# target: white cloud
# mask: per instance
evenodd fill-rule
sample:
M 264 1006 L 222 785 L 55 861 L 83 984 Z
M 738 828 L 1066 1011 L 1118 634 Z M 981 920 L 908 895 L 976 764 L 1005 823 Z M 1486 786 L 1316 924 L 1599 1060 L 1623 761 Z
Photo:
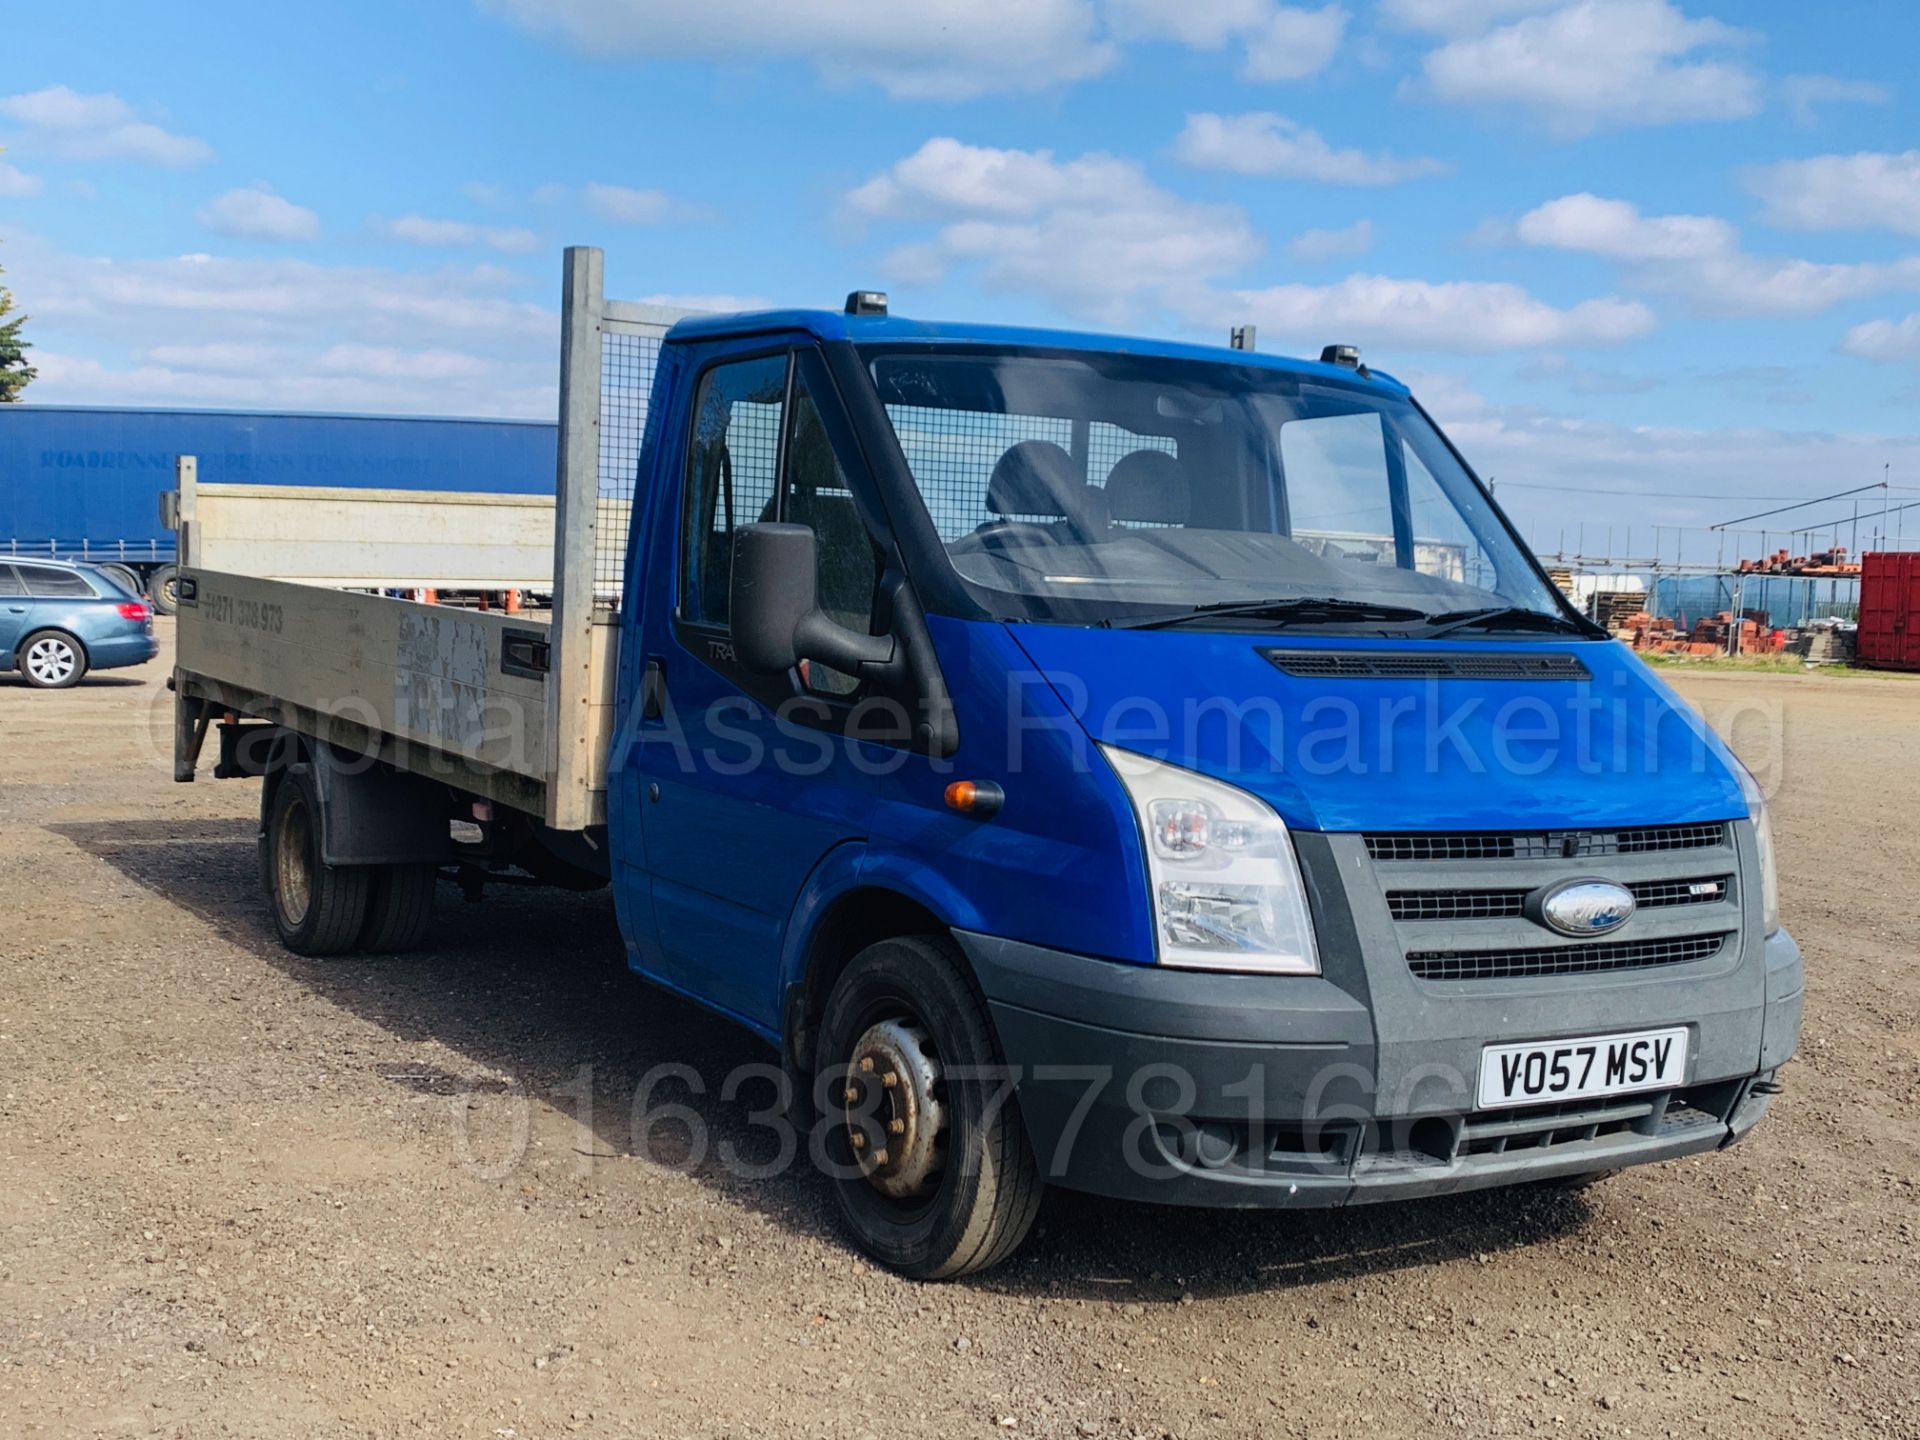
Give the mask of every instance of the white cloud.
M 0 198 L 28 198 L 36 195 L 42 190 L 42 182 L 38 177 L 25 173 L 5 160 L 0 160 Z
M 111 260 L 65 254 L 28 234 L 14 237 L 15 263 L 9 278 L 22 302 L 31 299 L 36 321 L 90 336 L 135 345 L 230 342 L 279 343 L 308 332 L 370 343 L 420 346 L 449 335 L 497 337 L 502 349 L 518 354 L 530 338 L 557 337 L 557 319 L 548 309 L 510 297 L 519 282 L 490 267 L 440 268 L 415 274 L 370 266 L 325 265 L 283 258 L 237 258 L 195 254 L 159 259 Z
M 1234 291 L 1206 308 L 1217 324 L 1248 320 L 1313 348 L 1331 342 L 1428 350 L 1479 352 L 1557 345 L 1611 344 L 1639 337 L 1653 330 L 1656 318 L 1643 304 L 1611 297 L 1586 301 L 1565 309 L 1556 308 L 1512 284 L 1493 282 L 1435 282 L 1356 274 L 1327 287 L 1292 284 Z
M 1244 44 L 1242 75 L 1253 81 L 1291 81 L 1307 78 L 1327 68 L 1337 52 L 1348 24 L 1348 12 L 1338 3 L 1310 9 L 1277 4 L 1272 0 L 1108 0 L 1107 10 L 1114 32 L 1123 39 L 1163 39 L 1205 50 L 1216 50 L 1236 40 Z
M 508 203 L 511 197 L 505 186 L 491 182 L 470 181 L 462 184 L 460 188 L 462 194 L 473 203 L 490 207 L 497 207 Z
M 1920 313 L 1914 313 L 1897 322 L 1881 319 L 1854 326 L 1846 334 L 1842 347 L 1848 353 L 1876 361 L 1920 359 Z
M 1295 81 L 1321 73 L 1332 61 L 1344 35 L 1348 17 L 1346 10 L 1335 3 L 1314 11 L 1278 6 L 1269 18 L 1246 36 L 1246 54 L 1241 74 L 1248 80 L 1258 82 Z
M 401 217 L 376 227 L 390 238 L 426 248 L 469 248 L 484 247 L 510 254 L 528 254 L 540 248 L 541 241 L 536 233 L 526 228 L 485 226 L 457 220 L 431 218 L 415 214 Z
M 155 345 L 145 351 L 145 358 L 157 366 L 195 370 L 242 371 L 275 364 L 281 353 L 276 346 L 233 342 L 211 342 Z
M 1746 42 L 1746 34 L 1712 19 L 1690 19 L 1667 0 L 1577 0 L 1548 14 L 1529 16 L 1476 37 L 1452 39 L 1427 55 L 1423 63 L 1426 91 L 1442 101 L 1476 105 L 1515 105 L 1535 113 L 1558 138 L 1577 138 L 1598 129 L 1655 125 L 1687 120 L 1721 120 L 1751 116 L 1761 108 L 1761 84 L 1752 70 L 1723 53 Z
M 1316 180 L 1330 183 L 1372 186 L 1447 173 L 1449 167 L 1440 160 L 1421 157 L 1404 158 L 1331 145 L 1316 131 L 1270 111 L 1228 116 L 1206 113 L 1190 114 L 1173 150 L 1177 158 L 1190 165 L 1245 174 Z
M 1909 236 L 1920 236 L 1920 148 L 1899 153 L 1865 152 L 1848 155 L 1828 155 L 1749 168 L 1742 177 L 1747 188 L 1765 203 L 1765 218 L 1775 225 L 1804 230 L 1885 229 Z
M 300 241 L 314 239 L 319 233 L 319 219 L 314 211 L 285 200 L 263 183 L 249 188 L 234 189 L 221 194 L 200 209 L 197 216 L 199 222 L 217 233 L 231 237 L 281 241 Z
M 1354 276 L 1332 286 L 1283 285 L 1262 289 L 1231 282 L 1263 252 L 1262 242 L 1239 207 L 1189 201 L 1155 184 L 1133 162 L 1098 153 L 1064 161 L 1046 151 L 999 150 L 938 138 L 864 184 L 849 197 L 848 209 L 862 218 L 930 223 L 932 235 L 894 250 L 887 265 L 897 281 L 932 283 L 960 269 L 989 290 L 1037 295 L 1063 311 L 1104 324 L 1135 324 L 1155 318 L 1216 333 L 1248 320 L 1313 348 L 1332 340 L 1368 340 L 1446 350 L 1488 350 L 1554 344 L 1608 343 L 1643 333 L 1654 325 L 1652 314 L 1640 304 L 1607 298 L 1560 310 L 1513 286 Z
M 362 264 L 327 264 L 275 254 L 242 258 L 208 254 L 110 260 L 69 252 L 31 231 L 8 236 L 9 283 L 34 322 L 37 399 L 47 403 L 152 403 L 422 414 L 485 414 L 550 418 L 555 414 L 559 325 L 544 284 L 533 285 L 497 265 L 431 265 L 412 271 Z
M 875 217 L 904 218 L 979 215 L 1023 218 L 1051 206 L 1092 206 L 1152 189 L 1136 163 L 1097 152 L 1069 162 L 1057 162 L 1049 150 L 1031 151 L 974 146 L 949 137 L 937 137 L 852 192 L 847 203 L 856 214 Z
M 973 269 L 988 288 L 1043 294 L 1067 312 L 1119 324 L 1155 296 L 1229 273 L 1258 255 L 1261 243 L 1238 207 L 1189 202 L 1151 183 L 1136 163 L 1100 153 L 1060 162 L 1051 152 L 992 149 L 938 137 L 851 193 L 849 210 L 864 217 L 933 219 L 942 222 L 931 239 L 893 251 L 886 268 L 897 279 L 931 283 L 956 268 Z
M 699 58 L 723 62 L 794 59 L 809 63 L 829 84 L 873 83 L 894 96 L 959 100 L 987 93 L 1050 89 L 1100 73 L 1114 62 L 1118 49 L 1100 36 L 1093 0 L 923 0 L 911 5 L 892 0 L 791 0 L 771 7 L 756 0 L 486 0 L 490 6 L 538 33 L 553 34 L 599 59 L 611 56 Z
M 1642 288 L 1672 294 L 1704 313 L 1734 315 L 1815 313 L 1840 302 L 1892 289 L 1920 289 L 1920 255 L 1884 262 L 1828 264 L 1787 257 L 1756 256 L 1743 251 L 1736 228 L 1717 217 L 1684 215 L 1646 216 L 1628 202 L 1581 194 L 1556 199 L 1522 216 L 1512 227 L 1511 236 L 1524 244 L 1596 255 L 1625 264 L 1629 278 Z
M 1496 22 L 1520 15 L 1553 8 L 1563 0 L 1382 0 L 1381 13 L 1388 22 L 1402 29 L 1422 31 L 1452 37 L 1477 34 Z
M 639 189 L 605 183 L 593 182 L 584 187 L 583 198 L 587 209 L 596 217 L 615 223 L 650 226 L 663 223 L 673 215 L 675 208 L 673 199 L 663 191 L 651 188 Z
M 36 147 L 79 160 L 130 159 L 176 169 L 204 163 L 214 155 L 211 147 L 201 140 L 168 132 L 156 124 L 136 119 L 132 107 L 112 93 L 82 94 L 64 85 L 57 85 L 0 99 L 0 113 L 29 128 Z
M 1635 549 L 1649 550 L 1650 526 L 1706 526 L 1742 512 L 1741 495 L 1815 495 L 1834 488 L 1833 476 L 1879 474 L 1883 462 L 1910 473 L 1920 464 L 1920 436 L 1866 432 L 1795 431 L 1769 426 L 1692 427 L 1623 425 L 1529 408 L 1486 406 L 1476 412 L 1436 411 L 1454 441 L 1482 473 L 1500 477 L 1499 498 L 1525 536 L 1545 551 L 1557 548 L 1562 532 L 1571 551 L 1584 521 L 1590 550 L 1599 549 L 1607 526 L 1615 526 L 1616 549 L 1624 548 L 1627 523 L 1644 536 Z M 1841 517 L 1839 506 L 1782 517 L 1784 523 L 1826 523 Z M 1688 560 L 1715 560 L 1715 536 L 1692 537 Z M 1727 496 L 1719 500 L 1691 498 L 1704 493 Z
M 1107 11 L 1113 31 L 1123 39 L 1169 39 L 1196 49 L 1220 49 L 1233 39 L 1260 27 L 1276 8 L 1270 0 L 1109 0 Z
M 1528 245 L 1579 251 L 1633 261 L 1697 259 L 1729 253 L 1738 246 L 1737 230 L 1729 223 L 1716 217 L 1681 215 L 1647 217 L 1629 202 L 1582 193 L 1553 200 L 1522 216 L 1515 226 L 1516 238 Z
M 1891 100 L 1891 91 L 1886 86 L 1870 81 L 1852 80 L 1817 74 L 1788 75 L 1781 83 L 1782 93 L 1796 122 L 1806 128 L 1818 123 L 1817 106 L 1825 103 L 1884 104 Z
M 1366 253 L 1375 244 L 1375 228 L 1371 221 L 1363 219 L 1350 226 L 1338 229 L 1316 228 L 1305 230 L 1293 238 L 1286 247 L 1287 258 L 1303 263 L 1319 263 L 1335 259 L 1354 257 Z
M 395 346 L 374 346 L 352 343 L 340 343 L 327 348 L 318 358 L 319 368 L 328 371 L 384 379 L 426 380 L 431 381 L 485 376 L 492 368 L 488 361 L 476 355 L 447 349 L 411 350 Z

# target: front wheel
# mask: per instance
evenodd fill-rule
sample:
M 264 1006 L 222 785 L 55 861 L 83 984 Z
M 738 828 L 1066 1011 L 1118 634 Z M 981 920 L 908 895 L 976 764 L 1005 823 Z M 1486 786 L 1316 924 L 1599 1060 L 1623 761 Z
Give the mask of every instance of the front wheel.
M 837 1170 L 836 1191 L 843 1215 L 860 1247 L 888 1267 L 914 1279 L 949 1279 L 983 1270 L 1009 1257 L 1025 1239 L 1037 1212 L 1043 1186 L 1001 1060 L 987 1010 L 951 941 L 931 936 L 883 940 L 858 954 L 834 986 L 823 1017 L 818 1058 L 827 1156 Z

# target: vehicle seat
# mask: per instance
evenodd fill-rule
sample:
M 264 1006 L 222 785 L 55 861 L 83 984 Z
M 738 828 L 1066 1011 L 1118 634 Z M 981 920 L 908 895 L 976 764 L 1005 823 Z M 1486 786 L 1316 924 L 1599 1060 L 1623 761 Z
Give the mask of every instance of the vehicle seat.
M 1186 526 L 1191 514 L 1191 489 L 1183 467 L 1175 456 L 1156 449 L 1142 449 L 1126 455 L 1114 466 L 1107 479 L 1105 491 L 1112 522 L 1119 526 Z
M 1063 521 L 1056 532 L 1063 539 L 1093 539 L 1104 529 L 1104 517 L 1089 497 L 1090 487 L 1083 482 L 1082 469 L 1065 448 L 1051 441 L 1029 440 L 1012 445 L 999 459 L 989 479 L 985 500 L 987 510 L 1002 521 Z

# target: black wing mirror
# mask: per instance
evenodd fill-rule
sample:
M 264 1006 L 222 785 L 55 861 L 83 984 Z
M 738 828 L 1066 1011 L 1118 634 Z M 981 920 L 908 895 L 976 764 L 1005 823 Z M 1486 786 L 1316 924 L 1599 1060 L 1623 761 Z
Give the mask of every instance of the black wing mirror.
M 769 674 L 791 671 L 803 658 L 855 676 L 863 666 L 883 666 L 894 660 L 894 638 L 859 634 L 838 624 L 818 608 L 816 538 L 810 526 L 780 523 L 756 523 L 738 528 L 735 537 L 730 592 L 730 621 L 735 654 L 748 669 Z

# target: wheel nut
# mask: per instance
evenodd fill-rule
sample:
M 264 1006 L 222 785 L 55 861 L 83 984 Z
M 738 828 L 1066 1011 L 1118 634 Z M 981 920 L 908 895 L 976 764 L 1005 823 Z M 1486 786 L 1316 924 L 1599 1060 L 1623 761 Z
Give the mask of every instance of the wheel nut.
M 891 1089 L 897 1087 L 899 1083 L 899 1076 L 890 1070 L 882 1075 L 882 1083 L 885 1088 Z
M 886 1149 L 882 1148 L 875 1151 L 872 1158 L 873 1163 L 878 1166 L 884 1166 L 888 1160 L 888 1154 Z
M 903 1120 L 895 1117 L 888 1122 L 888 1132 L 893 1135 L 901 1135 L 905 1133 L 905 1124 Z
M 858 1069 L 863 1073 L 870 1073 L 874 1071 L 876 1065 L 870 1056 L 861 1058 L 858 1063 Z
M 856 1102 L 859 1098 L 859 1091 L 857 1087 L 849 1085 L 843 1092 L 843 1098 L 846 1103 L 851 1104 Z
M 865 1149 L 868 1142 L 864 1134 L 858 1131 L 852 1131 L 850 1137 L 851 1145 L 856 1151 Z

